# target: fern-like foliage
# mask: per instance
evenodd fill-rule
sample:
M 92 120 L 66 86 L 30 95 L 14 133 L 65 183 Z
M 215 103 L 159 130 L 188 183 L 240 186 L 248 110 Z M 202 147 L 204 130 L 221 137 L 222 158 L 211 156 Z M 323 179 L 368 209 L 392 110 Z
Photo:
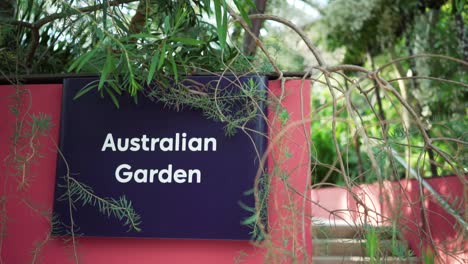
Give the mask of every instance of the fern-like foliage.
M 252 231 L 250 232 L 252 241 L 261 241 L 265 239 L 265 233 L 269 230 L 265 230 L 268 219 L 268 205 L 269 189 L 270 185 L 269 178 L 268 174 L 264 173 L 259 179 L 258 186 L 258 200 L 256 204 L 256 207 L 252 207 L 242 202 L 238 203 L 241 208 L 253 214 L 242 220 L 241 224 L 245 225 L 250 227 Z M 243 193 L 247 196 L 250 195 L 254 195 L 255 189 L 251 189 Z
M 134 230 L 140 233 L 141 229 L 140 227 L 141 222 L 139 214 L 137 214 L 132 205 L 131 201 L 127 200 L 125 196 L 122 196 L 116 199 L 114 198 L 100 197 L 96 195 L 91 187 L 74 179 L 74 178 L 66 176 L 65 179 L 68 185 L 59 185 L 67 190 L 57 199 L 60 201 L 66 201 L 71 200 L 73 208 L 76 210 L 76 203 L 81 203 L 81 206 L 92 206 L 98 209 L 99 212 L 110 217 L 112 216 L 123 222 L 123 225 L 128 227 L 129 231 Z
M 191 108 L 201 110 L 206 118 L 225 123 L 225 131 L 227 135 L 231 136 L 235 134 L 237 129 L 257 117 L 260 113 L 263 104 L 266 103 L 266 94 L 263 84 L 255 82 L 255 78 L 251 78 L 242 83 L 237 81 L 230 81 L 231 83 L 222 89 L 218 89 L 219 83 L 226 77 L 220 76 L 219 80 L 213 81 L 205 85 L 188 79 L 183 80 L 176 84 L 174 88 L 163 88 L 171 86 L 163 83 L 158 83 L 147 90 L 145 95 L 152 100 L 162 103 L 166 106 L 178 110 L 185 108 Z

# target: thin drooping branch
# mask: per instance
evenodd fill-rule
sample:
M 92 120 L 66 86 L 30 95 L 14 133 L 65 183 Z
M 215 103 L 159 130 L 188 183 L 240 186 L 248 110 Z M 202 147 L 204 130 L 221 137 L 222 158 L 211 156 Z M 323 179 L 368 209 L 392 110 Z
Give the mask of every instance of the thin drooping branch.
M 468 84 L 461 82 L 450 80 L 442 78 L 426 76 L 406 76 L 408 77 L 403 76 L 405 77 L 393 78 L 386 81 L 390 83 L 393 82 L 400 80 L 413 80 L 418 79 L 434 81 L 452 84 L 468 88 Z
M 282 72 L 276 64 L 274 60 L 269 54 L 266 48 L 259 38 L 257 38 L 254 32 L 253 33 L 247 23 L 243 20 L 241 16 L 234 11 L 228 4 L 227 7 L 227 12 L 238 22 L 239 22 L 242 27 L 255 41 L 255 42 L 265 55 L 274 69 L 277 74 L 279 75 L 279 79 L 283 78 L 283 74 Z
M 325 11 L 323 7 L 320 6 L 320 4 L 313 0 L 302 0 L 302 2 L 308 5 L 318 11 L 321 15 L 325 15 Z
M 44 25 L 54 21 L 60 19 L 70 16 L 70 12 L 65 11 L 65 12 L 56 13 L 49 16 L 43 18 L 33 23 L 36 27 L 41 27 Z M 80 8 L 70 8 L 70 11 L 71 10 L 77 14 L 83 13 L 87 13 L 96 11 L 102 9 L 106 6 L 105 4 L 98 4 L 94 5 Z M 139 0 L 116 0 L 107 2 L 107 7 L 117 6 L 123 4 L 134 2 L 136 2 Z
M 0 23 L 12 25 L 16 25 L 31 28 L 39 28 L 49 23 L 59 19 L 65 18 L 71 16 L 70 11 L 63 11 L 65 12 L 55 13 L 50 15 L 42 18 L 32 23 L 31 22 L 15 20 L 8 19 L 4 19 L 0 18 Z M 106 6 L 103 4 L 98 4 L 79 8 L 72 7 L 68 9 L 71 10 L 76 14 L 93 12 L 104 8 Z M 115 0 L 113 1 L 109 1 L 106 5 L 110 7 L 133 2 L 137 2 L 139 0 Z
M 376 71 L 376 72 L 380 72 L 385 68 L 393 65 L 394 63 L 413 59 L 418 58 L 437 58 L 455 62 L 460 64 L 466 67 L 468 67 L 468 61 L 466 61 L 448 56 L 444 55 L 436 54 L 419 54 L 415 55 L 404 57 L 399 58 L 391 61 L 379 67 Z
M 253 15 L 249 15 L 250 20 L 251 19 L 255 19 L 270 20 L 275 21 L 287 26 L 296 32 L 302 39 L 306 45 L 313 54 L 318 62 L 319 66 L 325 66 L 326 64 L 321 55 L 319 51 L 311 41 L 306 35 L 305 32 L 290 21 L 280 17 L 272 15 L 262 14 L 255 14 Z
M 34 26 L 34 24 L 29 22 L 23 21 L 14 20 L 10 19 L 0 18 L 0 24 L 6 24 L 16 26 L 20 26 L 29 28 L 33 28 Z
M 417 114 L 411 106 L 402 97 L 390 83 L 383 79 L 379 75 L 377 70 L 374 77 L 378 82 L 380 86 L 392 93 L 407 110 L 413 118 L 413 120 L 421 134 L 425 143 L 425 148 L 430 148 L 434 150 L 437 154 L 444 158 L 456 173 L 456 175 L 460 178 L 461 182 L 465 183 L 466 179 L 464 178 L 463 174 L 445 153 L 434 145 L 423 124 L 419 119 Z M 457 60 L 456 58 L 452 60 Z M 463 64 L 468 64 L 467 62 Z

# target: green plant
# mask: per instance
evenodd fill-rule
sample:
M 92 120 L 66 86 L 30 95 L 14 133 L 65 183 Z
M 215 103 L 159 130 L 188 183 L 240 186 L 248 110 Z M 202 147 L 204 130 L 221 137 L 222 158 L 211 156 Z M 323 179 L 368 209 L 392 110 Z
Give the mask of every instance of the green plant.
M 123 196 L 116 199 L 114 198 L 107 198 L 101 197 L 95 194 L 91 187 L 84 184 L 69 176 L 65 176 L 66 185 L 59 185 L 59 187 L 63 188 L 64 192 L 58 199 L 60 201 L 67 201 L 71 200 L 73 209 L 77 211 L 77 203 L 81 206 L 90 206 L 97 207 L 100 212 L 108 217 L 112 216 L 121 221 L 124 226 L 128 226 L 129 230 L 141 231 L 140 225 L 141 223 L 140 217 L 133 208 L 132 203 Z
M 423 259 L 423 263 L 426 264 L 434 264 L 435 262 L 435 256 L 433 251 L 430 247 L 426 247 L 422 255 Z
M 372 227 L 367 228 L 365 237 L 366 239 L 366 251 L 370 259 L 371 264 L 372 263 L 379 263 L 381 257 L 380 244 L 380 240 L 377 232 L 375 228 L 375 227 L 370 226 Z

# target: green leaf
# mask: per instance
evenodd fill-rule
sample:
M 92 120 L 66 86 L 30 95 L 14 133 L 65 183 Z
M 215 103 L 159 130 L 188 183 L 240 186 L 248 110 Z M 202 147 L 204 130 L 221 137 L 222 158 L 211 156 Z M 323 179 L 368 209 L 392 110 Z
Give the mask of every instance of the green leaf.
M 225 48 L 227 33 L 227 13 L 225 4 L 224 0 L 215 0 L 214 3 L 215 10 L 216 26 L 221 48 L 223 49 Z M 223 12 L 222 8 L 221 10 L 221 4 L 225 7 Z
M 152 81 L 157 65 L 158 65 L 160 53 L 157 50 L 156 52 L 152 58 L 151 62 L 150 67 L 147 78 L 147 84 L 150 84 L 151 80 Z
M 241 208 L 247 211 L 254 213 L 256 212 L 255 208 L 251 207 L 240 201 L 238 203 Z
M 462 13 L 465 6 L 465 0 L 457 0 L 456 3 L 456 9 L 457 13 Z
M 107 79 L 107 78 L 113 67 L 114 62 L 113 61 L 112 53 L 109 47 L 107 50 L 106 59 L 106 61 L 103 68 L 98 86 L 98 90 L 101 90 L 103 86 Z
M 170 26 L 170 17 L 168 16 L 166 16 L 164 20 L 163 26 L 163 30 L 166 35 L 170 32 L 171 27 Z
M 180 42 L 184 44 L 195 46 L 198 46 L 204 43 L 205 42 L 195 39 L 191 38 L 179 37 L 174 37 L 173 40 L 176 41 Z
M 112 100 L 114 104 L 118 109 L 119 107 L 119 103 L 116 97 L 112 91 L 112 90 L 107 87 L 105 89 L 107 93 L 108 93 Z
M 222 20 L 221 15 L 221 5 L 220 0 L 214 0 L 215 14 L 216 23 L 217 27 L 220 27 L 221 23 L 222 23 L 221 18 Z
M 176 82 L 178 82 L 178 72 L 176 64 L 173 55 L 172 57 L 171 55 L 170 60 L 171 63 L 174 76 Z
M 255 213 L 254 215 L 252 215 L 249 217 L 245 219 L 240 223 L 243 225 L 251 225 L 255 223 L 257 219 L 257 217 Z
M 256 9 L 256 7 L 255 3 L 251 0 L 244 0 L 245 4 L 249 6 L 250 8 L 255 9 Z
M 157 69 L 160 70 L 164 62 L 166 49 L 166 44 L 164 41 L 163 44 L 160 55 L 158 64 Z
M 68 71 L 72 71 L 75 70 L 79 72 L 84 65 L 92 58 L 93 58 L 98 49 L 96 48 L 94 49 L 93 49 L 87 53 L 79 57 L 76 61 L 72 63 L 68 70 Z
M 103 11 L 102 9 L 103 15 L 103 26 L 104 30 L 107 30 L 107 22 L 108 6 L 108 0 L 103 0 Z
M 252 188 L 248 190 L 243 193 L 243 195 L 250 195 L 254 194 L 254 190 L 255 192 L 254 188 Z
M 224 9 L 223 16 L 223 21 L 221 29 L 222 36 L 220 40 L 223 44 L 224 46 L 226 45 L 226 41 L 227 37 L 228 27 L 227 29 L 228 24 L 227 9 L 226 2 L 223 0 L 223 5 Z
M 90 83 L 78 92 L 77 93 L 74 97 L 73 99 L 75 100 L 87 93 L 91 90 L 97 87 L 96 86 L 94 83 Z
M 246 5 L 244 1 L 234 1 L 235 4 L 240 13 L 241 16 L 250 27 L 252 27 L 252 23 L 249 17 L 247 10 L 248 10 L 245 5 Z M 255 8 L 255 5 L 253 5 L 253 8 Z M 249 2 L 248 0 L 247 2 Z M 253 4 L 252 2 L 251 4 Z
M 130 39 L 135 38 L 143 38 L 143 39 L 145 38 L 150 39 L 154 38 L 157 39 L 161 39 L 160 33 L 154 33 L 150 34 L 144 33 L 140 33 L 136 34 L 131 34 L 129 37 Z
M 122 93 L 121 89 L 115 80 L 111 80 L 106 83 L 119 95 L 123 94 Z
M 113 19 L 113 21 L 117 26 L 119 28 L 125 32 L 128 32 L 128 26 L 124 25 L 124 23 L 119 19 Z

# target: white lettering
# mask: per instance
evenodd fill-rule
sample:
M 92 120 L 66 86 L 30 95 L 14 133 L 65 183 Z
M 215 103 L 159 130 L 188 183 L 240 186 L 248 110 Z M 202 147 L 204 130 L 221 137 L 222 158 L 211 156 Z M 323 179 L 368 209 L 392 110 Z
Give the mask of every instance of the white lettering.
M 159 182 L 164 183 L 171 183 L 172 181 L 172 164 L 169 164 L 167 169 L 164 169 L 160 170 L 158 176 Z M 164 174 L 167 174 L 166 178 L 163 178 Z
M 110 133 L 108 133 L 105 140 L 102 148 L 101 151 L 106 151 L 106 148 L 110 147 L 112 151 L 116 151 L 116 149 L 112 134 Z
M 179 169 L 174 172 L 174 181 L 177 183 L 182 183 L 186 182 L 186 179 L 187 175 L 185 170 Z
M 123 139 L 119 138 L 117 140 L 117 146 L 118 150 L 122 152 L 127 150 L 128 148 L 129 142 L 128 138 Z M 122 145 L 122 140 L 125 143 L 123 144 Z
M 139 151 L 140 149 L 140 145 L 139 143 L 140 139 L 138 138 L 133 138 L 130 140 L 131 148 L 130 146 L 130 151 Z
M 202 151 L 202 139 L 200 138 L 191 138 L 188 143 L 189 145 L 189 150 L 194 151 Z M 195 148 L 193 144 L 193 143 L 196 142 L 197 144 Z
M 194 170 L 189 170 L 188 182 L 191 183 L 193 182 L 193 175 L 196 175 L 196 180 L 197 178 L 196 182 L 198 183 L 201 183 L 201 174 L 200 170 L 196 169 L 192 169 Z
M 127 164 L 120 164 L 122 165 L 118 166 L 115 172 L 115 176 L 118 182 L 123 183 L 127 183 L 131 181 L 133 174 L 132 176 L 132 172 L 124 172 L 121 174 L 127 178 L 122 178 L 120 172 L 123 169 L 130 170 L 131 168 L 131 166 Z
M 161 139 L 160 143 L 160 147 L 161 151 L 173 151 L 173 142 L 172 138 L 165 138 Z M 166 147 L 165 144 L 165 143 L 168 143 Z
M 217 142 L 215 138 L 205 138 L 204 143 L 204 149 L 202 150 L 207 151 L 209 151 L 209 143 L 211 143 L 211 149 L 212 151 L 216 151 L 217 147 Z
M 143 146 L 142 144 L 142 148 L 144 151 L 148 151 L 150 150 L 147 145 L 148 141 L 149 143 L 149 138 L 147 138 L 146 134 L 143 134 L 141 139 Z
M 147 175 L 148 171 L 143 169 L 137 169 L 134 174 L 134 178 L 135 182 L 140 183 L 146 183 L 147 181 Z M 139 175 L 142 175 L 142 177 L 139 177 Z

